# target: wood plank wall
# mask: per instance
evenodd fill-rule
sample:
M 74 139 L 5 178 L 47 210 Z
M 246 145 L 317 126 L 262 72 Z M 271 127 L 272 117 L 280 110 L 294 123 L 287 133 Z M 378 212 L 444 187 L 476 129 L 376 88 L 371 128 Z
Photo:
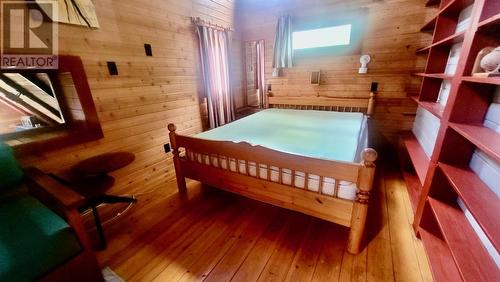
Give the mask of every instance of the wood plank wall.
M 425 68 L 425 57 L 415 55 L 415 50 L 431 41 L 431 35 L 422 34 L 418 31 L 433 14 L 432 9 L 426 8 L 424 0 L 386 0 L 382 1 L 366 0 L 288 0 L 272 1 L 256 0 L 254 1 L 243 1 L 237 8 L 238 29 L 243 40 L 256 40 L 265 39 L 266 47 L 266 81 L 272 84 L 273 92 L 276 96 L 330 96 L 365 97 L 369 94 L 371 82 L 375 81 L 379 83 L 378 102 L 376 106 L 375 123 L 378 130 L 390 141 L 395 142 L 397 131 L 412 128 L 413 116 L 402 115 L 407 112 L 415 112 L 415 104 L 405 97 L 407 92 L 418 92 L 419 80 L 414 78 L 409 74 Z M 370 54 L 373 60 L 369 65 L 369 73 L 365 75 L 358 75 L 360 54 L 349 56 L 326 56 L 307 58 L 296 58 L 295 67 L 284 71 L 284 77 L 272 78 L 272 53 L 277 19 L 280 14 L 291 14 L 295 21 L 319 20 L 333 18 L 337 12 L 367 8 L 367 27 L 362 43 L 362 54 Z M 321 69 L 322 81 L 320 86 L 310 85 L 310 72 Z
M 81 56 L 85 67 L 94 100 L 98 110 L 105 137 L 97 141 L 24 158 L 21 162 L 25 165 L 35 165 L 46 171 L 56 171 L 67 167 L 82 159 L 101 153 L 122 150 L 136 153 L 136 162 L 115 174 L 117 181 L 115 188 L 115 193 L 130 193 L 145 192 L 145 187 L 163 183 L 174 178 L 171 155 L 163 153 L 163 144 L 168 142 L 167 124 L 175 121 L 182 133 L 190 134 L 200 132 L 206 119 L 206 113 L 203 100 L 198 96 L 202 92 L 197 37 L 190 20 L 191 15 L 225 26 L 234 26 L 235 0 L 150 0 L 146 1 L 128 0 L 94 0 L 101 29 L 95 30 L 61 24 L 59 28 L 60 53 Z M 233 87 L 235 91 L 241 91 L 240 49 L 235 47 Z M 119 76 L 109 76 L 106 61 L 115 61 L 118 67 Z M 153 57 L 146 57 L 143 46 L 146 42 L 152 45 Z

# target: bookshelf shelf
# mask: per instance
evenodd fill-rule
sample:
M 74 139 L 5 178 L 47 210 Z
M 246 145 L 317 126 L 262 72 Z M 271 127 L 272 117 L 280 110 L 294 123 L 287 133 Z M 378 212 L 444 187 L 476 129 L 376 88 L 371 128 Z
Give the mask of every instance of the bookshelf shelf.
M 466 124 L 450 123 L 450 127 L 469 141 L 487 154 L 496 161 L 500 163 L 500 134 L 488 128 L 481 125 L 470 125 Z
M 464 81 L 476 83 L 491 84 L 496 85 L 500 85 L 500 77 L 480 77 L 466 76 L 461 79 Z
M 410 159 L 416 172 L 421 186 L 425 181 L 427 171 L 429 167 L 430 160 L 425 153 L 417 139 L 412 132 L 403 132 L 402 135 L 402 139 L 410 157 Z
M 495 15 L 482 21 L 478 24 L 478 28 L 483 29 L 489 27 L 496 26 L 500 26 L 500 15 L 498 14 L 496 15 Z
M 422 27 L 420 31 L 423 32 L 433 32 L 436 24 L 437 18 L 437 16 L 436 16 L 433 18 Z
M 420 180 L 418 176 L 410 173 L 408 172 L 403 172 L 403 176 L 406 183 L 409 194 L 412 207 L 414 212 L 416 211 L 418 206 L 418 202 L 420 198 L 420 195 L 422 190 L 422 186 Z
M 451 252 L 455 262 L 462 276 L 465 281 L 498 281 L 500 278 L 500 272 L 470 225 L 461 209 L 457 205 L 453 205 L 430 198 L 428 200 L 434 215 L 442 232 L 444 238 Z
M 452 0 L 444 6 L 440 11 L 439 14 L 444 15 L 457 15 L 465 8 L 470 5 L 474 3 L 474 0 Z
M 433 267 L 432 270 L 433 275 L 437 281 L 462 281 L 459 271 L 454 262 L 453 257 L 445 241 L 429 232 L 424 229 L 420 229 L 419 233 L 420 233 L 424 247 L 428 256 L 431 265 L 437 266 L 439 267 Z
M 413 75 L 423 77 L 436 78 L 440 79 L 449 80 L 453 78 L 453 76 L 451 75 L 440 73 L 416 73 Z
M 445 108 L 444 106 L 436 102 L 423 101 L 419 101 L 418 104 L 425 109 L 437 117 L 441 119 L 443 116 L 443 115 Z
M 463 31 L 456 33 L 445 38 L 430 45 L 426 47 L 421 48 L 416 51 L 418 53 L 423 53 L 428 52 L 431 48 L 441 46 L 448 46 L 458 42 L 462 42 L 464 40 L 465 32 L 466 31 Z
M 429 7 L 435 6 L 440 4 L 441 0 L 429 0 L 426 2 L 426 6 Z
M 497 249 L 500 245 L 500 227 L 497 223 L 497 218 L 500 213 L 500 201 L 494 192 L 489 189 L 475 173 L 470 170 L 456 167 L 441 163 L 438 165 L 459 196 L 473 215 L 485 233 Z M 474 186 L 474 190 L 470 188 Z

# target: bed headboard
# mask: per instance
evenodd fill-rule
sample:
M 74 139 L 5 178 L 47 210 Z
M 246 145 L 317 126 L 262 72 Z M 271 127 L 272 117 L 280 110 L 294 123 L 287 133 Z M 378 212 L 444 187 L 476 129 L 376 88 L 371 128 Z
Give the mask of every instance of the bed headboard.
M 371 92 L 369 97 L 365 98 L 348 98 L 328 97 L 306 96 L 302 97 L 284 96 L 268 96 L 267 108 L 290 109 L 316 110 L 346 112 L 362 112 L 369 116 L 370 116 L 374 113 L 375 99 L 375 93 Z

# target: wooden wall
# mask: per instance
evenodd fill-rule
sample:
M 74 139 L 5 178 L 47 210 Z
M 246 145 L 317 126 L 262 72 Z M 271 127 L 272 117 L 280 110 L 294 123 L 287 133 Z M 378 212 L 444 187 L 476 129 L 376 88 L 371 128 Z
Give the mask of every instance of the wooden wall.
M 426 8 L 423 0 L 386 0 L 382 1 L 366 0 L 289 0 L 271 1 L 257 0 L 251 1 L 245 0 L 238 7 L 237 15 L 239 31 L 243 40 L 256 40 L 265 39 L 266 47 L 266 82 L 272 84 L 273 92 L 276 96 L 330 96 L 365 97 L 369 94 L 371 82 L 379 82 L 379 92 L 375 118 L 377 129 L 391 142 L 397 141 L 397 131 L 411 128 L 413 116 L 402 115 L 407 112 L 415 112 L 415 104 L 405 97 L 407 92 L 418 92 L 419 79 L 412 78 L 411 73 L 424 69 L 425 57 L 416 57 L 415 50 L 431 41 L 431 35 L 420 34 L 419 30 L 432 15 L 432 9 Z M 285 70 L 282 78 L 272 78 L 272 54 L 276 24 L 279 15 L 290 14 L 295 21 L 320 20 L 334 18 L 335 14 L 358 9 L 367 9 L 367 24 L 362 43 L 361 54 L 370 54 L 373 60 L 369 65 L 369 73 L 365 75 L 358 75 L 360 54 L 349 56 L 321 56 L 304 58 L 296 57 L 294 68 Z M 321 69 L 322 79 L 320 86 L 310 85 L 310 72 Z
M 94 100 L 98 110 L 105 137 L 97 141 L 25 158 L 22 161 L 24 165 L 36 165 L 46 171 L 56 171 L 67 167 L 82 159 L 101 153 L 121 150 L 136 153 L 136 161 L 126 168 L 116 173 L 117 184 L 115 188 L 117 193 L 129 193 L 144 192 L 145 186 L 160 185 L 173 178 L 173 169 L 170 155 L 163 152 L 163 144 L 168 143 L 167 124 L 173 122 L 178 125 L 180 132 L 190 134 L 201 131 L 206 119 L 203 99 L 199 98 L 201 91 L 201 81 L 197 37 L 190 20 L 191 15 L 225 26 L 234 26 L 235 0 L 151 0 L 147 1 L 127 0 L 99 0 L 94 2 L 101 28 L 96 30 L 61 24 L 59 28 L 60 53 L 81 56 L 85 67 Z M 241 81 L 240 60 L 235 58 L 233 66 L 235 78 L 233 82 L 234 91 L 241 91 Z M 109 76 L 106 61 L 115 61 L 118 67 L 119 76 Z M 152 45 L 153 57 L 146 57 L 143 46 L 146 42 Z M 240 50 L 236 48 L 234 55 L 238 59 Z M 236 43 L 239 37 L 233 36 Z

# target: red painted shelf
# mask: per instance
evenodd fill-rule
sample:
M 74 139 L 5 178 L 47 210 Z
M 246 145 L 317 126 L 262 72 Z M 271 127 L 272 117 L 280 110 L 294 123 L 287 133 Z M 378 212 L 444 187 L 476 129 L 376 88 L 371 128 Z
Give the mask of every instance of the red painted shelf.
M 496 194 L 490 190 L 474 172 L 468 169 L 459 168 L 441 163 L 438 165 L 444 173 L 448 180 L 460 197 L 495 247 L 498 249 L 500 245 L 500 226 L 497 221 L 500 214 L 500 201 Z
M 500 77 L 478 77 L 470 76 L 466 76 L 462 78 L 463 81 L 487 84 L 500 85 Z
M 500 134 L 488 128 L 481 125 L 470 125 L 466 124 L 450 123 L 450 127 L 460 134 L 488 155 L 493 158 L 496 162 L 500 162 Z
M 423 101 L 419 101 L 418 104 L 427 110 L 440 119 L 442 118 L 444 111 L 444 106 L 440 104 L 435 102 Z
M 414 102 L 418 103 L 419 101 L 419 96 L 417 95 L 409 95 L 408 97 L 414 101 Z
M 429 7 L 433 6 L 438 5 L 440 4 L 441 0 L 429 0 L 426 2 L 426 6 Z
M 440 73 L 430 73 L 432 74 L 424 73 L 416 73 L 413 75 L 423 77 L 436 78 L 440 79 L 451 80 L 453 77 L 454 76 L 446 74 Z
M 423 32 L 433 32 L 435 28 L 437 20 L 437 16 L 436 16 L 428 22 L 422 27 L 420 31 Z
M 401 137 L 407 150 L 414 168 L 416 172 L 421 186 L 424 183 L 426 176 L 428 168 L 429 168 L 430 160 L 425 153 L 420 144 L 412 132 L 403 132 Z
M 500 281 L 500 271 L 484 247 L 460 208 L 456 205 L 452 205 L 441 202 L 429 197 L 428 201 L 439 225 L 445 240 L 464 281 Z
M 434 102 L 424 101 L 420 101 L 418 96 L 414 95 L 413 95 L 408 96 L 408 97 L 425 109 L 440 119 L 442 118 L 444 111 L 444 106 L 438 103 Z
M 451 0 L 448 4 L 443 7 L 439 13 L 442 15 L 457 16 L 464 9 L 470 5 L 474 3 L 474 0 Z
M 462 281 L 461 276 L 457 267 L 453 259 L 453 257 L 445 241 L 422 228 L 419 231 L 424 247 L 426 251 L 429 263 L 432 265 L 432 273 L 435 281 Z
M 406 183 L 407 189 L 409 193 L 410 199 L 412 206 L 414 212 L 416 212 L 418 205 L 422 189 L 422 186 L 419 179 L 417 175 L 407 172 L 403 172 L 403 176 Z
M 494 26 L 499 26 L 500 24 L 500 14 L 497 14 L 495 15 L 480 22 L 479 21 L 478 28 L 482 30 L 483 29 Z
M 417 50 L 416 52 L 418 53 L 422 53 L 427 52 L 432 48 L 438 46 L 444 46 L 453 44 L 459 42 L 463 42 L 466 31 L 461 31 L 461 32 L 454 34 L 434 43 L 426 47 Z

